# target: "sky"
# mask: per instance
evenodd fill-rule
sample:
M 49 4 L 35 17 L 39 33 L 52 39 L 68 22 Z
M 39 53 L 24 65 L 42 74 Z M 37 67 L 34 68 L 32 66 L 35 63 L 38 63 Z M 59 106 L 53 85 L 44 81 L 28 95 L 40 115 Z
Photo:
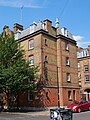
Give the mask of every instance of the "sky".
M 89 44 L 90 46 L 90 0 L 0 0 L 0 34 L 3 30 L 3 28 L 5 25 L 9 26 L 10 29 L 13 30 L 13 25 L 16 23 L 22 24 L 24 28 L 24 29 L 30 27 L 28 26 L 34 22 L 38 22 L 40 20 L 44 21 L 42 20 L 48 19 L 52 21 L 52 25 L 55 26 L 56 17 L 57 18 L 59 19 L 60 27 L 66 27 L 70 33 L 71 32 L 73 34 L 74 38 L 77 42 L 77 45 L 84 48 L 88 47 Z

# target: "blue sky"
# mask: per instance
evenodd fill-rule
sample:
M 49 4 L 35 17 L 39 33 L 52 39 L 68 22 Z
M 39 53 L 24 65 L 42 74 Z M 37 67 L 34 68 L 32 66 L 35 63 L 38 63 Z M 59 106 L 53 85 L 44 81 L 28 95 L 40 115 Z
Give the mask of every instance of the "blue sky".
M 13 29 L 13 27 L 14 23 L 18 23 L 23 25 L 25 29 L 26 28 L 29 27 L 30 23 L 31 25 L 33 21 L 37 22 L 40 20 L 50 19 L 52 22 L 54 27 L 55 25 L 55 21 L 57 17 L 58 17 L 60 24 L 60 28 L 65 27 L 74 35 L 76 40 L 77 40 L 79 46 L 82 47 L 88 47 L 86 46 L 90 45 L 90 0 L 0 0 L 0 32 L 2 32 L 4 25 L 8 25 L 10 29 L 14 30 Z M 22 5 L 24 7 L 21 9 Z

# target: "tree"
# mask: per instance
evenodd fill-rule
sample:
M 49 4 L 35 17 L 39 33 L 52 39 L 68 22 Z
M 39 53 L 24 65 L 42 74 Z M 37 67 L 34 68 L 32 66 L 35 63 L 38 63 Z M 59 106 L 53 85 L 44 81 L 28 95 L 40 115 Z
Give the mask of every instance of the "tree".
M 33 67 L 29 65 L 30 63 L 24 59 L 25 52 L 24 51 L 20 46 L 19 42 L 14 40 L 14 36 L 5 36 L 4 32 L 0 37 L 0 91 L 6 94 L 7 98 L 7 105 L 5 106 L 9 106 L 9 95 L 10 97 L 13 93 L 13 95 L 16 96 L 17 100 L 17 108 L 19 104 L 18 102 L 19 96 L 19 94 L 25 92 L 23 91 L 32 90 L 36 90 L 36 84 L 34 84 L 34 80 L 37 78 L 37 74 L 36 73 L 38 69 L 38 67 L 34 67 L 33 65 Z M 30 80 L 33 82 L 28 82 L 28 80 Z

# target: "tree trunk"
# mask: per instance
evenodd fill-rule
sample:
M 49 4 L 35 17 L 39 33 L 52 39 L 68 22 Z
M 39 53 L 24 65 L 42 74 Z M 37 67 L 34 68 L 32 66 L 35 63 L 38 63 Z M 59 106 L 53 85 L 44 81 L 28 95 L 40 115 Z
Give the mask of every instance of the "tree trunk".
M 16 106 L 19 111 L 19 94 L 17 94 L 16 101 L 17 102 L 17 106 Z
M 9 106 L 9 101 L 10 103 L 9 98 L 9 94 L 7 90 L 6 89 L 3 93 L 3 106 L 4 110 L 8 110 Z

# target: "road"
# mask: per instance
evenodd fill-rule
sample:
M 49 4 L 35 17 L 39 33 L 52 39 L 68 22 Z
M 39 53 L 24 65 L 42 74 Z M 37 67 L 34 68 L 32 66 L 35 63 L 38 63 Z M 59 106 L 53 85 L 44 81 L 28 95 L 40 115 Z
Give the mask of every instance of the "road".
M 44 115 L 46 114 L 39 114 L 41 115 L 38 114 L 33 113 L 35 114 L 33 114 L 29 113 L 31 114 L 27 113 L 19 113 L 21 114 L 17 113 L 0 113 L 0 120 L 50 120 L 49 114 Z M 74 113 L 73 115 L 73 120 L 90 120 L 90 111 L 86 112 L 78 113 Z
M 25 114 L 27 115 L 23 114 L 2 114 L 4 113 L 0 114 L 0 120 L 50 120 L 49 117 L 50 116 L 35 116 L 29 115 Z
M 86 111 L 88 112 L 75 113 L 73 115 L 73 120 L 90 120 L 90 111 Z

